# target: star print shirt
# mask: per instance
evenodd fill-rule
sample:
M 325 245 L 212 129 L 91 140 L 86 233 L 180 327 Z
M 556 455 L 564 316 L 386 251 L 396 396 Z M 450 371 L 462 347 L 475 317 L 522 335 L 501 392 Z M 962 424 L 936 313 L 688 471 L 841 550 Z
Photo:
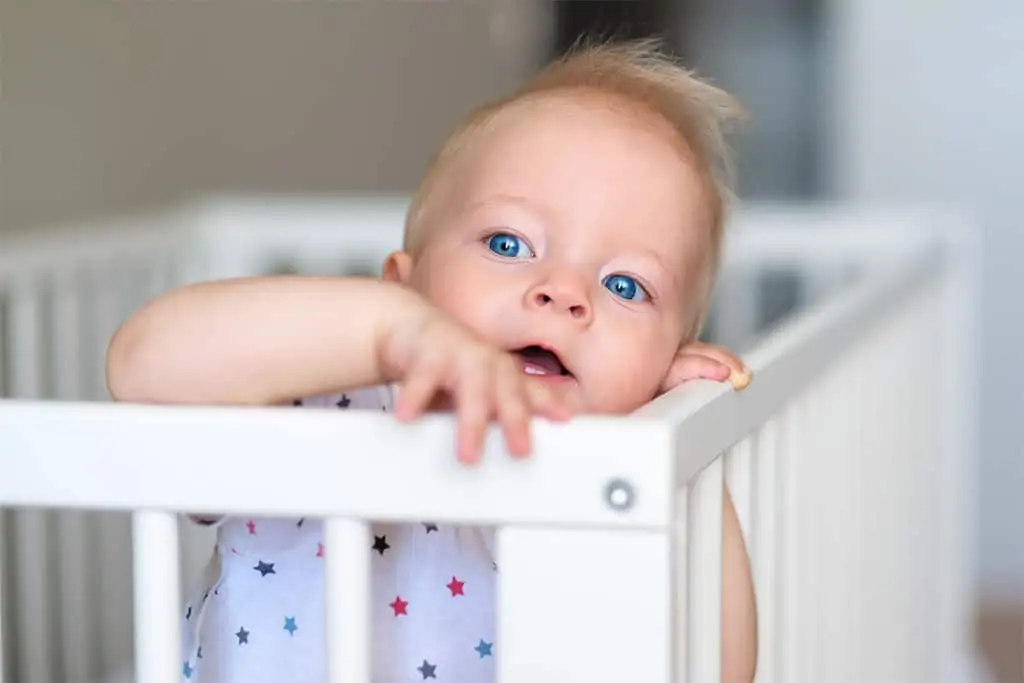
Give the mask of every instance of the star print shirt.
M 325 683 L 323 531 L 321 520 L 310 518 L 229 518 L 192 517 L 198 523 L 217 524 L 217 546 L 205 577 L 184 605 L 182 624 L 182 680 L 191 683 Z M 496 566 L 493 560 L 493 534 L 489 529 L 445 526 L 426 521 L 414 524 L 374 524 L 372 544 L 365 550 L 372 555 L 371 628 L 373 683 L 409 683 L 433 680 L 442 683 L 489 683 L 494 680 L 495 632 L 494 610 Z M 391 410 L 393 394 L 385 387 L 295 402 L 306 408 Z

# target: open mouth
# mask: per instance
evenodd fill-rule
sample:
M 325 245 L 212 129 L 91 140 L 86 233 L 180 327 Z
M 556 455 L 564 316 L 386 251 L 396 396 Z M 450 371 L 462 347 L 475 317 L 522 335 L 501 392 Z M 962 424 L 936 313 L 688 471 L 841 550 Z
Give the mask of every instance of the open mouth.
M 556 353 L 548 349 L 535 345 L 531 345 L 512 352 L 520 357 L 523 372 L 529 375 L 547 377 L 572 377 L 572 373 L 564 365 Z

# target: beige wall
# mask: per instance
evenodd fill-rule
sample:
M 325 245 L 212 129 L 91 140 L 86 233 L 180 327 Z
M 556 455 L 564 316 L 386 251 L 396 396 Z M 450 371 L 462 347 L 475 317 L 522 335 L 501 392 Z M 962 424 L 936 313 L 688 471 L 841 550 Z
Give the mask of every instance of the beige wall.
M 410 189 L 437 141 L 469 106 L 516 83 L 543 59 L 551 26 L 550 1 L 539 0 L 0 0 L 0 228 L 9 230 L 173 199 L 204 191 L 322 192 Z

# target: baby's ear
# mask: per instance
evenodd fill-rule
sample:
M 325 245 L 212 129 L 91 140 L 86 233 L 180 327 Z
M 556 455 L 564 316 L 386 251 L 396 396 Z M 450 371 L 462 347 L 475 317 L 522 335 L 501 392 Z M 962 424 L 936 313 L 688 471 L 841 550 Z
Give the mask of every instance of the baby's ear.
M 412 268 L 412 258 L 408 253 L 401 251 L 396 251 L 388 255 L 383 264 L 382 271 L 382 279 L 389 282 L 393 282 L 401 284 L 408 284 L 411 276 Z

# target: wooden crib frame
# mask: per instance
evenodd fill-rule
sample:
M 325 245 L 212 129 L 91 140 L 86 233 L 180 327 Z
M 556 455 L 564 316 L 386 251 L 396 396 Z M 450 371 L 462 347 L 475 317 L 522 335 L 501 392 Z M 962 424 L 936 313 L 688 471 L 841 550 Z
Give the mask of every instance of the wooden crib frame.
M 972 520 L 974 252 L 966 221 L 930 211 L 862 212 L 836 208 L 765 208 L 744 212 L 730 229 L 725 266 L 737 282 L 758 267 L 794 268 L 827 295 L 756 338 L 744 355 L 757 377 L 743 394 L 713 383 L 696 383 L 660 398 L 631 417 L 582 418 L 566 425 L 538 424 L 534 459 L 510 462 L 494 434 L 482 467 L 462 470 L 452 461 L 452 422 L 442 415 L 400 427 L 388 415 L 263 409 L 141 407 L 102 403 L 102 348 L 117 324 L 146 298 L 182 282 L 265 272 L 286 264 L 311 272 L 373 271 L 385 251 L 398 244 L 405 198 L 210 202 L 0 243 L 0 289 L 4 294 L 4 401 L 0 406 L 0 506 L 10 508 L 0 521 L 5 679 L 29 682 L 109 680 L 135 653 L 134 681 L 156 683 L 179 681 L 180 559 L 178 513 L 188 511 L 325 516 L 329 642 L 331 683 L 369 683 L 367 520 L 429 520 L 498 525 L 500 683 L 612 680 L 711 683 L 720 675 L 721 495 L 726 482 L 734 498 L 753 564 L 759 616 L 759 681 L 766 683 L 931 683 L 958 680 L 968 646 Z M 751 330 L 751 286 L 720 291 L 722 329 Z M 213 483 L 235 471 L 243 450 L 249 486 L 228 491 Z M 341 455 L 336 443 L 363 444 L 372 457 Z M 130 512 L 135 542 L 129 551 L 123 525 Z

